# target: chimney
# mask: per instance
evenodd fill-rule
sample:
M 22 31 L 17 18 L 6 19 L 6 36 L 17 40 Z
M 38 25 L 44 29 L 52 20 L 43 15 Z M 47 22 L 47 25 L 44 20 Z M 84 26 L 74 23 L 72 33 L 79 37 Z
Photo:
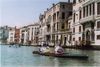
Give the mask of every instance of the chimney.
M 70 0 L 68 0 L 68 3 L 70 3 Z
M 16 31 L 16 27 L 15 25 L 15 29 Z
M 53 3 L 52 5 L 54 6 L 56 4 Z
M 47 12 L 49 10 L 47 7 Z

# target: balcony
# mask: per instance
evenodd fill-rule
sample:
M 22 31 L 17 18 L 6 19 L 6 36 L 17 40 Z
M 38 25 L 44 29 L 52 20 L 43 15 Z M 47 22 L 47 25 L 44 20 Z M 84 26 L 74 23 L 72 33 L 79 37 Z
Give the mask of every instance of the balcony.
M 49 26 L 47 26 L 45 33 L 47 35 L 51 34 L 51 27 Z
M 96 17 L 96 19 L 99 19 L 100 18 L 100 14 L 97 14 Z
M 52 34 L 51 33 L 50 28 L 49 30 L 47 29 L 45 34 L 48 35 Z
M 50 22 L 48 21 L 47 20 L 46 25 L 50 25 Z
M 41 34 L 37 35 L 40 37 L 38 38 L 43 38 L 43 35 Z
M 49 15 L 46 21 L 46 25 L 50 25 L 51 19 L 51 15 Z
M 59 30 L 55 31 L 54 35 L 55 34 L 70 34 L 71 33 L 71 29 L 65 29 L 63 30 Z
M 47 25 L 46 29 L 46 33 L 44 34 L 49 35 L 51 31 L 51 26 L 49 25 Z
M 23 35 L 21 38 L 22 39 L 24 39 Z
M 81 19 L 79 22 L 82 24 L 83 24 L 89 21 L 95 21 L 95 17 L 96 16 L 92 15 Z

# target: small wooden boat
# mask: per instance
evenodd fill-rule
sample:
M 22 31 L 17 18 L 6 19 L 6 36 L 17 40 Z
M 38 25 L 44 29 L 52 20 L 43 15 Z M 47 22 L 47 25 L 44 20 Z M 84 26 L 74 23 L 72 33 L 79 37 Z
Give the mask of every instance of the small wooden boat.
M 75 58 L 84 59 L 88 59 L 88 56 L 86 55 L 76 54 L 72 54 L 64 53 L 63 55 L 59 55 L 54 53 L 41 53 L 38 51 L 33 51 L 33 54 L 37 54 L 45 56 L 50 56 L 62 58 Z

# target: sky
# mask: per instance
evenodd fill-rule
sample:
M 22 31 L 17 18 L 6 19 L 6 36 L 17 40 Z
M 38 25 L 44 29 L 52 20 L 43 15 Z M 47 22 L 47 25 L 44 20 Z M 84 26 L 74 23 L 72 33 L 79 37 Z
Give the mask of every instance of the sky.
M 61 2 L 66 1 L 68 0 L 0 0 L 0 26 L 2 26 L 6 25 L 14 27 L 15 26 L 20 27 L 26 25 L 33 24 L 34 22 L 38 22 L 39 18 L 38 20 L 40 13 L 43 13 L 46 9 L 51 7 L 52 5 L 52 3 L 57 3 L 61 1 Z

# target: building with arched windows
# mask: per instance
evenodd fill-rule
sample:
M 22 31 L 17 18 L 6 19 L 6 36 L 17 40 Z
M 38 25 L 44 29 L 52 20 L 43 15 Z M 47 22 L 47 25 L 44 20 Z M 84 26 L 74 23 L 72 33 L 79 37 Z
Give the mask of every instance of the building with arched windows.
M 46 12 L 45 10 L 44 12 L 41 16 L 40 14 L 39 20 L 40 18 L 41 31 L 42 35 L 41 36 L 43 37 L 39 38 L 43 41 L 45 41 L 49 43 L 49 45 L 55 45 L 59 40 L 61 42 L 62 46 L 65 45 L 66 45 L 67 36 L 65 35 L 69 33 L 69 30 L 67 24 L 68 26 L 68 17 L 72 15 L 72 3 L 70 2 L 60 2 L 56 4 L 53 4 L 51 8 L 47 8 Z
M 99 42 L 100 44 L 100 0 L 74 0 L 73 9 L 73 13 L 72 18 L 73 22 L 71 23 L 73 23 L 72 27 L 73 27 L 72 33 L 72 37 L 73 41 L 72 39 L 73 45 L 80 45 L 81 43 L 81 41 L 85 41 L 84 45 L 85 44 L 98 45 L 100 45 Z

